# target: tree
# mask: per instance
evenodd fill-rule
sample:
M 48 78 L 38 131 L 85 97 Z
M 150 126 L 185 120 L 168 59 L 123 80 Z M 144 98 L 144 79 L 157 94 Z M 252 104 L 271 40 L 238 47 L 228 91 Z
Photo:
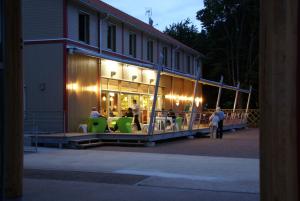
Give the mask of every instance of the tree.
M 259 12 L 259 0 L 204 0 L 204 8 L 197 12 L 197 19 L 201 21 L 202 25 L 202 29 L 200 33 L 188 18 L 179 23 L 174 23 L 166 28 L 165 32 L 176 39 L 200 52 L 206 56 L 204 62 L 203 74 L 205 78 L 219 81 L 221 75 L 224 75 L 225 83 L 236 86 L 238 82 L 241 82 L 241 87 L 248 88 L 252 84 L 254 91 L 251 106 L 258 107 L 258 34 Z M 233 104 L 234 94 L 224 90 L 224 97 L 229 97 L 223 101 L 228 106 Z M 210 103 L 214 103 L 215 93 L 204 89 L 205 94 Z M 247 97 L 242 95 L 240 104 L 245 105 Z M 208 106 L 213 107 L 213 105 Z
M 252 100 L 252 106 L 258 107 L 258 44 L 259 10 L 259 0 L 204 0 L 204 9 L 197 12 L 197 19 L 201 21 L 203 29 L 207 32 L 207 49 L 205 50 L 207 58 L 206 67 L 204 70 L 204 75 L 211 79 L 219 79 L 219 75 L 221 74 L 225 76 L 225 81 L 230 84 L 235 85 L 240 81 L 242 87 L 247 87 L 252 84 L 254 88 L 254 92 Z
M 194 49 L 201 52 L 201 50 L 206 49 L 205 44 L 206 46 L 206 35 L 204 31 L 203 32 L 199 32 L 196 26 L 192 24 L 191 20 L 188 18 L 178 23 L 174 23 L 165 29 L 164 33 L 168 34 L 169 35 L 177 40 Z

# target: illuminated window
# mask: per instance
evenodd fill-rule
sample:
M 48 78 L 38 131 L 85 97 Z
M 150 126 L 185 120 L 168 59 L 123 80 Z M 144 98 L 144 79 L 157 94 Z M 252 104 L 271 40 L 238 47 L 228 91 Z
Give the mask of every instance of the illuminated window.
M 107 48 L 115 52 L 116 50 L 116 26 L 112 24 L 110 24 L 108 25 L 107 34 Z
M 89 15 L 84 13 L 79 13 L 79 40 L 86 43 L 89 43 L 89 35 L 90 31 L 89 28 L 90 30 Z

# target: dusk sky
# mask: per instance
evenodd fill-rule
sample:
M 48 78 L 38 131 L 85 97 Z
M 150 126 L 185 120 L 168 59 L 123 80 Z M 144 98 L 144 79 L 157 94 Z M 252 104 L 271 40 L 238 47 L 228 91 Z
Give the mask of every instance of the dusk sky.
M 162 31 L 166 28 L 165 27 L 175 22 L 179 22 L 186 18 L 190 18 L 195 25 L 200 29 L 200 22 L 196 18 L 196 12 L 202 8 L 203 8 L 203 0 L 142 0 L 144 1 L 138 0 L 102 0 L 105 2 L 133 16 L 145 22 L 148 22 L 148 19 L 145 13 L 147 8 L 152 8 L 152 18 L 154 21 L 154 27 Z

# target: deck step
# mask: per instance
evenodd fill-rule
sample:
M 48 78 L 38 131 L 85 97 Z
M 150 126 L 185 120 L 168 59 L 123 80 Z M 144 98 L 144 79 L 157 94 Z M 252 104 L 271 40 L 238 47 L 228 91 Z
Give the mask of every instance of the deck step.
M 104 143 L 100 141 L 98 142 L 88 143 L 84 144 L 80 144 L 76 145 L 76 148 L 81 149 L 92 147 L 100 146 L 104 144 Z

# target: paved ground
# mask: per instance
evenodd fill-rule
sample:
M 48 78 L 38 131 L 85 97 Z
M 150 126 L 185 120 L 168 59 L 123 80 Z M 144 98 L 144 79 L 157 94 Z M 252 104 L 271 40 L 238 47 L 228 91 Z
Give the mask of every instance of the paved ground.
M 259 201 L 259 183 L 258 130 L 246 130 L 226 135 L 224 140 L 214 140 L 203 138 L 197 138 L 193 140 L 178 140 L 159 144 L 155 147 L 117 147 L 113 146 L 84 150 L 40 149 L 39 154 L 25 154 L 24 189 L 24 201 L 59 201 L 63 200 L 82 201 L 112 201 L 116 200 L 127 201 L 214 201 Z
M 155 147 L 131 147 L 109 146 L 97 147 L 93 149 L 96 150 L 122 151 L 131 152 L 155 153 L 176 154 L 194 155 L 209 156 L 231 157 L 248 158 L 259 158 L 259 138 L 258 129 L 249 129 L 245 130 L 240 130 L 236 132 L 225 133 L 223 140 L 215 139 L 213 140 L 206 136 L 190 140 L 186 138 L 169 141 L 165 142 L 157 143 Z

